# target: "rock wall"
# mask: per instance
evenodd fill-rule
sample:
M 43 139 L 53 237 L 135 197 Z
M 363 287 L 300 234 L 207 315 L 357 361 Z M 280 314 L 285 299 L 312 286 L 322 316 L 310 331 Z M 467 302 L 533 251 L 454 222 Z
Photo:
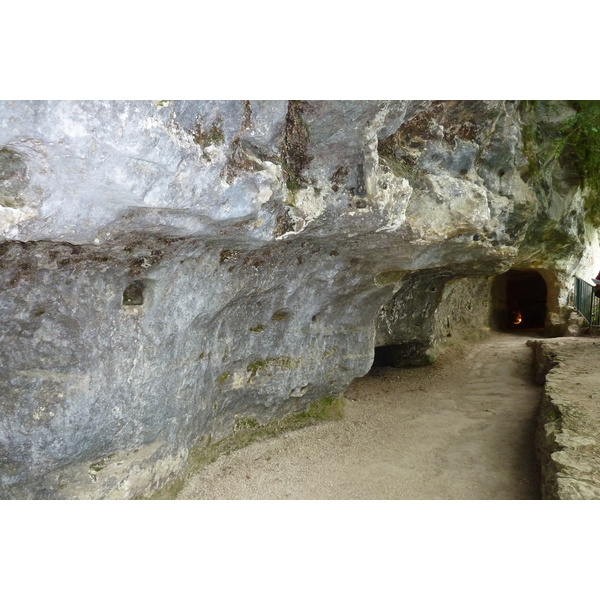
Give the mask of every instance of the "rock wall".
M 574 500 L 600 499 L 600 441 L 599 437 L 600 413 L 598 406 L 598 387 L 600 379 L 596 372 L 597 361 L 600 355 L 600 342 L 592 338 L 568 339 L 545 341 L 530 340 L 528 344 L 533 348 L 537 382 L 544 384 L 544 392 L 540 409 L 536 439 L 536 447 L 541 466 L 543 499 Z
M 0 498 L 125 498 L 148 495 L 181 472 L 191 446 L 201 440 L 216 441 L 230 434 L 240 420 L 251 418 L 263 423 L 306 408 L 312 402 L 339 392 L 372 367 L 375 346 L 397 345 L 416 362 L 433 359 L 439 342 L 470 329 L 469 335 L 487 331 L 490 279 L 516 265 L 547 269 L 565 283 L 586 243 L 571 226 L 575 217 L 554 211 L 551 196 L 529 184 L 524 125 L 531 118 L 518 102 L 340 101 L 118 102 L 0 102 L 0 402 Z M 556 253 L 538 249 L 528 233 L 542 221 L 544 229 L 575 237 L 565 266 L 557 266 Z
M 380 364 L 399 367 L 408 366 L 420 366 L 432 363 L 441 349 L 456 340 L 477 339 L 489 332 L 490 318 L 489 298 L 491 278 L 479 277 L 450 277 L 444 269 L 433 269 L 409 273 L 398 282 L 399 289 L 388 303 L 380 310 L 376 326 L 376 361 Z

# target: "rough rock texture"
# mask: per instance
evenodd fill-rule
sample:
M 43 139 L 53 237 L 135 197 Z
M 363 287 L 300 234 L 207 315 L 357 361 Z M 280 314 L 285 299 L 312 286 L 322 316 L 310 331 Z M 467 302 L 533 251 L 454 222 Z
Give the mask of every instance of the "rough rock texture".
M 565 328 L 568 282 L 588 244 L 576 184 L 563 183 L 562 195 L 531 184 L 527 144 L 522 136 L 528 122 L 538 117 L 518 102 L 351 101 L 347 102 L 246 101 L 120 102 L 0 102 L 0 340 L 0 498 L 125 498 L 148 495 L 182 471 L 190 447 L 200 440 L 218 440 L 232 433 L 238 421 L 251 418 L 263 423 L 306 408 L 310 402 L 338 393 L 371 368 L 376 345 L 396 348 L 398 362 L 422 363 L 433 360 L 438 343 L 454 335 L 486 332 L 492 278 L 512 267 L 539 269 L 549 283 L 548 309 Z M 554 234 L 569 247 L 554 244 Z
M 542 471 L 542 495 L 544 499 L 579 500 L 600 499 L 600 410 L 598 403 L 600 396 L 600 376 L 597 372 L 597 366 L 600 355 L 600 341 L 593 338 L 570 338 L 544 341 L 531 340 L 527 343 L 533 348 L 537 381 L 545 384 L 540 410 L 536 444 Z
M 380 365 L 397 366 L 419 366 L 434 362 L 439 347 L 455 340 L 476 339 L 489 332 L 489 282 L 487 278 L 480 277 L 448 279 L 448 275 L 441 269 L 413 272 L 402 279 L 399 290 L 379 312 L 376 330 L 376 360 Z

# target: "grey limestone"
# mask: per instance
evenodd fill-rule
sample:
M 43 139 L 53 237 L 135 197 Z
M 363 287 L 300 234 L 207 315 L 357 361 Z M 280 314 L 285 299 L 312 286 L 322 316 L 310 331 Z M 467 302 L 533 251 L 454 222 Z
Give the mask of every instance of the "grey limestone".
M 182 472 L 190 448 L 200 440 L 218 440 L 232 433 L 238 420 L 251 418 L 263 423 L 306 408 L 311 402 L 340 392 L 371 368 L 375 345 L 397 344 L 429 357 L 437 344 L 466 327 L 451 306 L 474 315 L 474 329 L 485 331 L 490 278 L 530 259 L 549 260 L 526 247 L 526 234 L 541 201 L 523 178 L 527 163 L 522 138 L 523 115 L 518 102 L 345 101 L 0 101 L 0 498 L 126 498 L 146 496 Z

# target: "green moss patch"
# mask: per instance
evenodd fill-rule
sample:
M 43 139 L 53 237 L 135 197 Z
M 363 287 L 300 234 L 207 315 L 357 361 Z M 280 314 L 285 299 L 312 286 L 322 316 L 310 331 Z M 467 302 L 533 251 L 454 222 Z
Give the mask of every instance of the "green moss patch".
M 289 312 L 282 310 L 278 311 L 277 311 L 272 315 L 271 319 L 276 321 L 280 321 L 287 320 L 290 316 Z
M 228 372 L 224 372 L 217 378 L 218 383 L 223 383 L 229 379 L 231 375 L 232 374 Z
M 406 273 L 403 271 L 385 271 L 387 272 L 382 272 L 376 275 L 374 280 L 376 285 L 380 287 L 399 282 L 403 277 Z
M 269 357 L 265 359 L 261 359 L 253 362 L 247 365 L 246 369 L 251 375 L 251 377 L 255 377 L 260 371 L 267 369 L 273 370 L 274 369 L 292 369 L 299 363 L 299 359 L 293 359 L 287 356 L 283 356 L 281 357 Z
M 204 129 L 201 124 L 197 125 L 193 132 L 193 136 L 194 142 L 204 148 L 209 146 L 222 144 L 225 140 L 225 138 L 222 127 L 222 122 L 219 118 L 209 128 Z
M 268 364 L 265 360 L 257 360 L 259 361 L 254 361 L 254 362 L 247 365 L 247 371 L 252 374 L 251 375 L 252 377 L 256 376 L 257 372 L 262 369 Z

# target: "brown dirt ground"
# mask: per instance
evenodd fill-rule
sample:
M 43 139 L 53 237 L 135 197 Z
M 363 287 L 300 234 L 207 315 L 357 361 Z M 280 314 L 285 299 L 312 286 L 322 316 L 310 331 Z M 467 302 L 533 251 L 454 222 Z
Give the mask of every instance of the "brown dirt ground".
M 536 418 L 542 387 L 534 383 L 531 350 L 526 344 L 527 339 L 539 337 L 534 331 L 527 336 L 496 332 L 485 341 L 450 349 L 432 366 L 403 369 L 376 367 L 365 377 L 355 380 L 346 392 L 345 419 L 338 421 L 326 422 L 259 442 L 220 458 L 187 481 L 179 495 L 182 499 L 540 499 L 539 469 L 533 448 Z

